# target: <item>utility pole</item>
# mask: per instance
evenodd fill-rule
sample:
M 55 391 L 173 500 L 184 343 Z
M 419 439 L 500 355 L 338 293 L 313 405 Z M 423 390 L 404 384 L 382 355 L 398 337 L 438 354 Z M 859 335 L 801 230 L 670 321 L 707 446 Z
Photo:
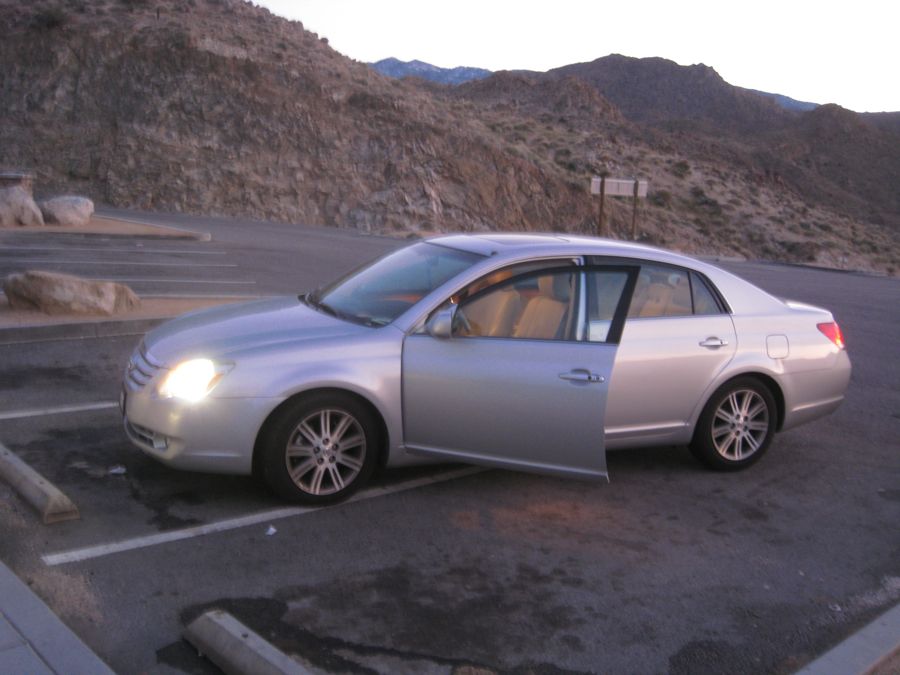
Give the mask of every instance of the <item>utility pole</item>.
M 633 209 L 631 227 L 631 240 L 634 241 L 637 239 L 636 228 L 638 201 L 639 182 L 635 178 L 633 189 Z
M 600 177 L 600 198 L 598 222 L 598 236 L 602 237 L 605 236 L 604 212 L 605 190 L 605 176 Z

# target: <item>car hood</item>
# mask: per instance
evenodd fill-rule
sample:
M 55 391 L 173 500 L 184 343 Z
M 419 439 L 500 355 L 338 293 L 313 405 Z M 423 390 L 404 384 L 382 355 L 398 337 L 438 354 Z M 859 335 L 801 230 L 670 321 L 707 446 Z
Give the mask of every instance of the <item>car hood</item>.
M 228 305 L 189 313 L 163 324 L 146 335 L 144 345 L 149 355 L 155 362 L 170 367 L 177 361 L 196 357 L 217 358 L 270 345 L 354 335 L 372 329 L 335 318 L 311 308 L 294 296 Z

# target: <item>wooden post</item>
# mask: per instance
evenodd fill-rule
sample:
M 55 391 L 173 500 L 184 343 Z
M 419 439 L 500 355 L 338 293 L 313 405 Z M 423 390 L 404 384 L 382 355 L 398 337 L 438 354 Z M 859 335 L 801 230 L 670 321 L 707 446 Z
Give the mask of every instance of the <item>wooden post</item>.
M 600 202 L 598 224 L 598 236 L 602 237 L 605 236 L 604 217 L 605 182 L 605 176 L 601 176 L 600 181 Z
M 635 179 L 633 189 L 633 210 L 631 228 L 631 240 L 634 241 L 637 239 L 636 227 L 636 223 L 638 203 L 639 180 Z

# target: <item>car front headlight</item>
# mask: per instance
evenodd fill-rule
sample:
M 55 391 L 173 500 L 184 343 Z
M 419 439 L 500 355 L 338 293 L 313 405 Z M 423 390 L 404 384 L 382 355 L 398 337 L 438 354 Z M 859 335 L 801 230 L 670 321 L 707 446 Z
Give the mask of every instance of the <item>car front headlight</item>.
M 232 368 L 234 364 L 224 364 L 215 362 L 209 359 L 199 358 L 181 362 L 164 377 L 159 387 L 159 395 L 163 398 L 177 398 L 192 402 L 196 402 L 202 400 L 228 371 Z

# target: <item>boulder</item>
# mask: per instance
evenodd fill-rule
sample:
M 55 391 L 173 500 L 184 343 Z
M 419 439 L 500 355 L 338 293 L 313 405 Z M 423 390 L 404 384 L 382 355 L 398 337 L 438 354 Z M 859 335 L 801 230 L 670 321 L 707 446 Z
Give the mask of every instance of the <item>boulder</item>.
M 0 227 L 43 225 L 44 221 L 40 210 L 27 190 L 19 186 L 0 189 Z
M 55 197 L 41 202 L 40 207 L 45 223 L 80 227 L 88 224 L 94 211 L 93 201 L 85 197 L 68 195 Z
M 10 307 L 14 309 L 36 309 L 47 314 L 95 314 L 110 315 L 135 308 L 140 304 L 139 298 L 128 286 L 114 282 L 89 280 L 66 274 L 42 271 L 29 271 L 22 273 L 15 273 L 6 277 L 3 283 L 3 290 L 7 297 Z

